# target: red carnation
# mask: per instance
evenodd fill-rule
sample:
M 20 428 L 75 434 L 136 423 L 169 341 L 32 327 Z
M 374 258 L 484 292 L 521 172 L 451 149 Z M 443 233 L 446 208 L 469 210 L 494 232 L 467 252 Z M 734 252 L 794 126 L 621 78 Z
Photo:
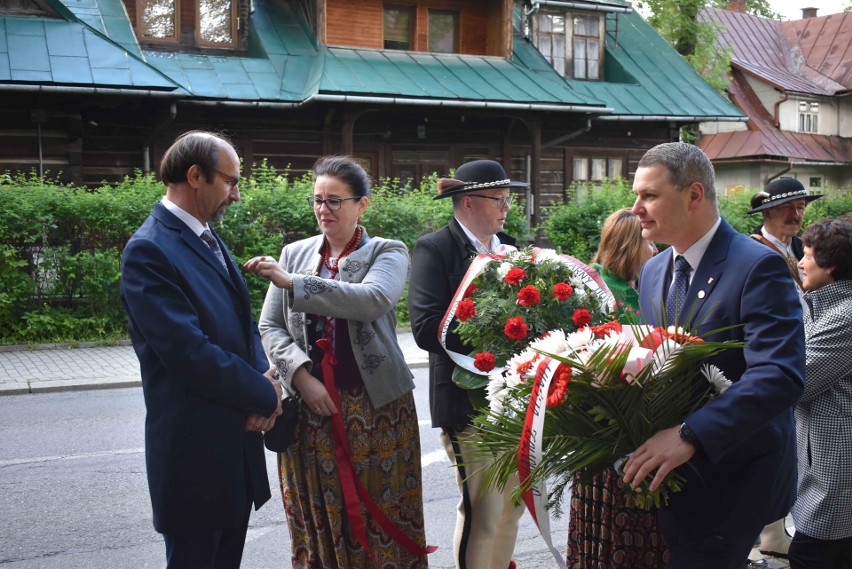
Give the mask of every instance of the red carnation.
M 517 297 L 519 299 L 519 303 L 523 306 L 528 307 L 534 306 L 540 302 L 541 296 L 539 291 L 535 286 L 529 285 L 524 287 L 518 292 Z
M 474 301 L 468 299 L 460 301 L 457 307 L 456 314 L 457 319 L 463 322 L 468 320 L 473 317 L 476 313 L 476 309 Z
M 574 291 L 572 286 L 568 284 L 563 282 L 559 282 L 554 285 L 551 289 L 551 295 L 559 301 L 565 301 L 572 295 Z
M 622 326 L 618 321 L 613 320 L 613 321 L 597 326 L 592 326 L 591 331 L 597 336 L 602 337 L 607 335 L 612 331 L 618 333 L 622 333 Z
M 582 328 L 590 323 L 592 319 L 591 314 L 587 309 L 578 309 L 574 311 L 573 318 L 573 322 L 578 328 Z
M 478 287 L 476 283 L 471 283 L 468 288 L 467 288 L 463 294 L 463 298 L 467 299 L 471 297 L 474 293 Z
M 564 402 L 569 390 L 568 385 L 570 384 L 572 375 L 572 368 L 564 364 L 560 364 L 555 371 L 554 375 L 550 384 L 546 401 L 546 407 L 549 408 L 559 406 Z
M 516 286 L 520 285 L 520 281 L 526 277 L 526 272 L 522 269 L 516 267 L 509 270 L 504 279 L 505 282 L 511 285 Z
M 513 340 L 522 340 L 527 336 L 528 330 L 528 326 L 520 316 L 508 318 L 504 328 L 504 332 L 507 337 Z
M 485 372 L 489 372 L 493 370 L 495 366 L 495 358 L 494 354 L 487 352 L 481 352 L 474 355 L 474 366 L 481 371 Z

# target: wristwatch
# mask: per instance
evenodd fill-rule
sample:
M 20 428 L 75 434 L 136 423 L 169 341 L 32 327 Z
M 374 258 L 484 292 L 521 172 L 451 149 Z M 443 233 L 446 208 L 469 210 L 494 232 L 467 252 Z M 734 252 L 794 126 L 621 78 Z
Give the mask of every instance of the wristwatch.
M 681 425 L 678 432 L 681 438 L 685 441 L 691 444 L 696 447 L 697 450 L 700 446 L 700 442 L 697 436 L 694 431 L 690 428 L 688 424 L 684 422 Z

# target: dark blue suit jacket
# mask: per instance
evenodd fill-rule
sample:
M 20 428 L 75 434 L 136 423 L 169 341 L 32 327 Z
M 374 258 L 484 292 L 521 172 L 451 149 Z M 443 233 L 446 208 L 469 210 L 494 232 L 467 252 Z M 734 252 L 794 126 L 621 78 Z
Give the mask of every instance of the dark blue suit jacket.
M 127 311 L 132 342 L 139 359 L 146 406 L 146 463 L 156 531 L 166 533 L 182 527 L 217 529 L 232 527 L 245 518 L 246 507 L 252 500 L 257 508 L 270 498 L 261 434 L 243 431 L 249 411 L 269 417 L 277 406 L 275 389 L 262 374 L 269 368 L 251 313 L 248 293 L 243 278 L 223 242 L 219 243 L 231 268 L 228 274 L 205 243 L 159 202 L 149 217 L 128 242 L 122 258 L 121 296 Z
M 787 514 L 795 498 L 796 454 L 792 408 L 804 389 L 804 337 L 801 306 L 786 262 L 776 252 L 737 232 L 723 219 L 695 272 L 684 303 L 686 312 L 693 311 L 688 324 L 708 341 L 744 340 L 745 350 L 730 349 L 708 361 L 719 367 L 734 384 L 725 392 L 685 419 L 700 439 L 701 450 L 679 471 L 689 479 L 683 491 L 673 494 L 671 504 L 660 513 L 675 516 L 679 527 L 695 531 L 736 531 L 740 528 L 756 529 Z M 643 321 L 652 324 L 660 324 L 661 304 L 671 277 L 672 254 L 668 251 L 649 260 L 641 270 L 640 304 Z M 725 327 L 734 327 L 710 336 L 706 332 Z

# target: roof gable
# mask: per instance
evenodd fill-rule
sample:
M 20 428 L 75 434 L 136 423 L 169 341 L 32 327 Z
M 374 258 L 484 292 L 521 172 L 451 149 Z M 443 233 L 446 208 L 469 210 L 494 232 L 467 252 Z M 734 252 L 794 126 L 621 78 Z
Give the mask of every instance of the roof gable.
M 852 63 L 850 43 L 852 36 L 852 14 L 841 14 L 792 22 L 781 22 L 757 16 L 715 8 L 708 8 L 701 13 L 701 20 L 719 24 L 719 41 L 722 46 L 732 50 L 732 66 L 758 78 L 782 90 L 811 95 L 829 96 L 843 92 L 852 87 Z

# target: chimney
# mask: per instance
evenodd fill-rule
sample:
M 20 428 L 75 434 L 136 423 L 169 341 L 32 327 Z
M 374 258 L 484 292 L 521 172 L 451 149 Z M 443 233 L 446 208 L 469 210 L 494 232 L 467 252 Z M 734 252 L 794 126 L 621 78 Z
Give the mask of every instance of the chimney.
M 810 7 L 806 8 L 802 8 L 802 19 L 806 19 L 813 18 L 817 17 L 818 8 L 814 7 Z
M 746 13 L 746 0 L 729 0 L 728 5 L 728 10 L 734 12 L 742 13 Z

